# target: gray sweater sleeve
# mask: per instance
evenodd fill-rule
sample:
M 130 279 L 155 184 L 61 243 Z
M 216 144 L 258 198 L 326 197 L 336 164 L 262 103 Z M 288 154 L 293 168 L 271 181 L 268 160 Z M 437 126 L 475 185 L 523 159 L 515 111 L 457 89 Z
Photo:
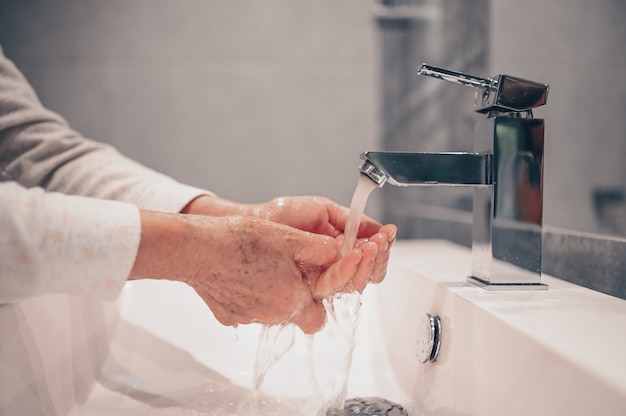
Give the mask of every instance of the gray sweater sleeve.
M 71 129 L 62 117 L 44 108 L 24 77 L 0 50 L 0 304 L 46 293 L 73 293 L 111 299 L 118 293 L 131 270 L 140 240 L 139 208 L 178 213 L 193 198 L 210 192 L 178 183 L 123 156 L 110 146 L 87 139 Z
M 62 117 L 43 107 L 38 98 L 24 77 L 2 53 L 0 48 L 0 181 L 14 181 L 28 188 L 37 186 L 55 192 L 128 202 L 144 209 L 172 212 L 179 212 L 190 200 L 199 195 L 209 192 L 181 184 L 168 177 L 145 167 L 123 156 L 110 146 L 87 139 L 71 129 Z

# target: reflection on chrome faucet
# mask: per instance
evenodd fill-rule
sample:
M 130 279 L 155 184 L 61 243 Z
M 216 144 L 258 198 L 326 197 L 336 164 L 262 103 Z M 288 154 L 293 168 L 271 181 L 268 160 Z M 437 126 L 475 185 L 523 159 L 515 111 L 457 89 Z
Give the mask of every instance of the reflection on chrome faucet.
M 387 183 L 396 186 L 452 185 L 474 187 L 472 245 L 472 267 L 470 281 L 489 289 L 546 289 L 546 285 L 541 283 L 542 236 L 544 120 L 533 118 L 532 108 L 545 104 L 547 99 L 548 85 L 502 74 L 492 79 L 485 79 L 423 64 L 418 70 L 420 74 L 477 88 L 475 111 L 486 114 L 486 118 L 476 123 L 474 153 L 433 153 L 367 152 L 362 155 L 364 161 L 359 171 L 381 186 Z M 517 267 L 501 267 L 494 259 L 502 260 Z M 517 250 L 521 243 L 523 250 Z

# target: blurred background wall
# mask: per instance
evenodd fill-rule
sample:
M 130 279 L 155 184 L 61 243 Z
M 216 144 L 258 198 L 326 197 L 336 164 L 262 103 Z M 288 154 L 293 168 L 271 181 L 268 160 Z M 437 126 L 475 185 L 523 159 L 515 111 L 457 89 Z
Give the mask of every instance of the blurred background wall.
M 502 72 L 548 83 L 551 87 L 547 106 L 536 110 L 535 116 L 546 118 L 544 224 L 578 231 L 626 236 L 626 29 L 626 3 L 621 0 L 319 0 L 106 0 L 0 0 L 0 43 L 30 79 L 46 105 L 65 116 L 83 135 L 114 144 L 124 153 L 179 180 L 213 190 L 222 196 L 250 203 L 288 194 L 320 194 L 349 205 L 362 150 L 472 151 L 474 122 L 481 116 L 473 113 L 473 90 L 416 76 L 415 71 L 421 61 L 486 77 Z M 419 217 L 468 219 L 472 197 L 463 189 L 396 189 L 384 187 L 367 206 L 371 215 L 400 224 L 402 237 L 432 236 L 420 227 Z
M 364 0 L 327 0 L 305 1 L 281 0 L 105 0 L 0 0 L 0 45 L 29 78 L 45 105 L 67 118 L 71 125 L 85 136 L 113 144 L 125 154 L 181 181 L 212 190 L 222 196 L 245 202 L 260 202 L 281 195 L 319 194 L 349 205 L 357 180 L 360 153 L 376 147 L 379 115 L 375 24 L 371 14 L 371 2 Z
M 544 182 L 544 224 L 586 232 L 626 236 L 626 24 L 626 3 L 622 0 L 530 0 L 521 2 L 513 0 L 491 0 L 490 70 L 518 75 L 550 84 L 548 104 L 534 113 L 546 119 Z

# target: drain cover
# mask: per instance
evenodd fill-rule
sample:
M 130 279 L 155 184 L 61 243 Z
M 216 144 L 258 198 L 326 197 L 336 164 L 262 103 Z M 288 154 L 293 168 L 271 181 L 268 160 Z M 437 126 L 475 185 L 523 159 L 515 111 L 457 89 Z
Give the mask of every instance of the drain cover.
M 326 416 L 377 416 L 381 415 L 390 416 L 409 416 L 409 413 L 400 405 L 381 398 L 377 398 L 355 398 L 346 400 L 344 409 L 331 408 L 326 411 Z

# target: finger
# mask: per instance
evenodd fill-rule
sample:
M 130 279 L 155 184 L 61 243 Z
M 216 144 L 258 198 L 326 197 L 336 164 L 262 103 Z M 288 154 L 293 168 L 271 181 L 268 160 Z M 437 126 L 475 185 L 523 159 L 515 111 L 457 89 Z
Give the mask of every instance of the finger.
M 362 251 L 362 258 L 356 271 L 353 276 L 352 281 L 355 290 L 362 292 L 369 282 L 376 265 L 376 259 L 379 249 L 377 244 L 373 242 L 367 242 L 361 246 L 360 250 Z
M 383 281 L 386 274 L 390 253 L 388 250 L 387 252 L 383 253 L 379 253 L 376 258 L 375 264 L 372 273 L 370 281 L 375 284 L 379 283 Z
M 325 201 L 326 208 L 328 215 L 329 221 L 335 228 L 335 229 L 343 231 L 345 229 L 349 214 L 349 210 L 348 208 L 329 200 Z
M 329 220 L 336 229 L 343 231 L 345 231 L 347 224 L 349 213 L 349 209 L 339 205 L 335 205 L 333 208 L 329 208 Z M 357 237 L 369 237 L 379 231 L 382 226 L 382 224 L 363 214 L 360 219 Z
M 300 313 L 292 318 L 292 322 L 301 328 L 302 331 L 306 334 L 312 334 L 322 329 L 325 323 L 326 315 L 323 305 L 320 301 L 312 300 L 306 305 L 305 305 Z
M 368 216 L 364 215 L 361 218 L 359 226 L 358 237 L 363 237 L 367 238 L 381 231 L 380 230 L 383 225 Z
M 337 241 L 331 237 L 306 233 L 304 237 L 299 240 L 298 248 L 294 252 L 294 260 L 299 264 L 306 266 L 319 266 L 328 267 L 340 258 L 340 247 Z
M 387 224 L 377 229 L 369 235 L 363 235 L 359 234 L 359 238 L 361 239 L 361 244 L 368 241 L 375 235 L 381 233 L 387 235 L 387 240 L 391 245 L 395 242 L 397 235 L 397 227 L 393 224 Z M 374 228 L 371 229 L 374 230 Z
M 368 241 L 376 244 L 378 248 L 378 252 L 381 253 L 388 251 L 389 245 L 389 239 L 387 234 L 385 233 L 379 232 L 370 238 Z
M 386 224 L 377 232 L 387 234 L 388 238 L 389 246 L 390 248 L 396 240 L 397 234 L 397 226 L 393 224 Z
M 368 242 L 371 241 L 375 242 L 379 247 L 379 251 L 382 252 L 388 251 L 395 242 L 396 241 L 397 229 L 395 225 L 389 224 L 381 228 L 379 232 L 369 238 L 362 238 L 358 240 L 355 246 L 359 247 Z
M 313 286 L 313 298 L 320 299 L 331 296 L 341 291 L 350 281 L 356 272 L 361 261 L 362 257 L 362 250 L 358 249 L 354 249 L 344 255 L 342 258 L 321 274 Z
M 392 225 L 383 227 L 382 232 L 377 234 L 372 240 L 382 244 L 378 247 L 385 246 L 385 250 L 379 250 L 376 259 L 376 263 L 371 278 L 371 283 L 379 283 L 385 278 L 387 267 L 391 252 L 391 248 L 395 242 L 396 238 L 396 227 Z M 384 244 L 381 242 L 384 241 Z
M 376 254 L 376 259 L 369 281 L 372 283 L 379 283 L 383 280 L 386 273 L 387 264 L 390 256 L 390 250 L 396 238 L 396 229 L 395 225 L 387 225 L 382 228 L 380 232 L 368 239 L 360 239 L 355 246 L 360 248 L 369 243 L 375 243 L 378 247 L 378 251 Z

